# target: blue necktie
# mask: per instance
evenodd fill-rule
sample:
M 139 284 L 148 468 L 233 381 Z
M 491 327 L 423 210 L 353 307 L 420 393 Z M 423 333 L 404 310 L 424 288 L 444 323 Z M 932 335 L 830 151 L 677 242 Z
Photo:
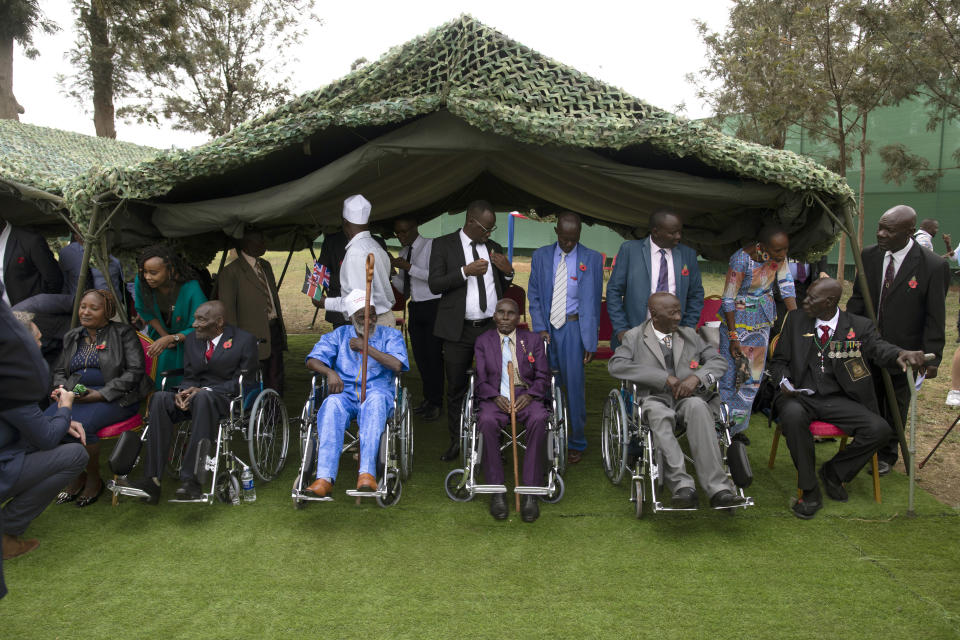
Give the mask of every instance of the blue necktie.
M 502 364 L 500 386 L 500 395 L 506 398 L 510 398 L 511 381 L 508 372 L 508 364 L 512 359 L 509 336 L 502 337 Z
M 666 251 L 663 249 L 659 249 L 660 257 L 660 262 L 657 286 L 656 291 L 659 292 L 669 292 L 668 283 L 668 269 L 666 255 Z

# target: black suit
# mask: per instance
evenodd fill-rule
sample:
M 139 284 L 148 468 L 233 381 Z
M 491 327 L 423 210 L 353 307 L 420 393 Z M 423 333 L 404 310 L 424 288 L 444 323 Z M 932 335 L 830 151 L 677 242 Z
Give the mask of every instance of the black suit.
M 918 350 L 936 355 L 932 365 L 939 366 L 945 341 L 945 297 L 949 289 L 950 273 L 948 261 L 914 243 L 904 258 L 890 289 L 884 296 L 882 307 L 878 311 L 877 327 L 881 337 L 907 350 Z M 862 258 L 870 296 L 876 310 L 880 299 L 885 251 L 874 245 L 862 250 Z M 892 378 L 902 422 L 906 424 L 910 393 L 906 375 L 898 372 Z M 847 304 L 847 311 L 861 316 L 866 313 L 859 281 L 855 279 L 852 296 Z M 892 464 L 898 459 L 897 440 L 895 436 L 878 454 L 881 459 Z M 881 376 L 875 371 L 876 394 L 883 399 L 885 393 Z M 892 425 L 894 421 L 886 402 L 880 402 L 880 412 Z
M 251 333 L 225 324 L 222 335 L 208 363 L 205 357 L 208 341 L 197 338 L 195 333 L 190 333 L 184 342 L 184 377 L 179 389 L 202 388 L 192 398 L 189 411 L 183 412 L 175 406 L 175 392 L 157 390 L 150 399 L 149 428 L 144 476 L 161 478 L 168 455 L 174 424 L 192 418 L 190 440 L 181 471 L 181 481 L 194 479 L 193 467 L 198 443 L 203 439 L 215 440 L 219 420 L 228 413 L 230 399 L 237 394 L 237 377 L 241 372 L 252 381 L 259 365 L 256 339 Z
M 10 234 L 5 248 L 4 259 L 3 283 L 12 306 L 25 299 L 40 293 L 60 294 L 63 284 L 63 275 L 47 243 L 41 235 L 23 228 L 11 226 Z
M 433 334 L 443 340 L 444 358 L 447 386 L 448 427 L 452 442 L 458 437 L 462 400 L 466 392 L 468 380 L 466 373 L 473 361 L 474 344 L 478 336 L 491 327 L 491 322 L 465 321 L 467 291 L 469 287 L 460 270 L 467 265 L 459 230 L 433 240 L 428 279 L 429 289 L 436 295 L 441 295 L 438 306 Z M 491 260 L 491 266 L 497 299 L 502 298 L 511 278 L 498 269 Z M 485 244 L 488 253 L 503 253 L 502 247 L 489 239 Z M 492 317 L 497 300 L 487 300 L 486 312 Z
M 778 385 L 785 376 L 797 388 L 814 389 L 815 395 L 788 396 L 780 392 L 774 402 L 779 422 L 798 472 L 798 487 L 810 491 L 817 486 L 813 437 L 809 430 L 810 421 L 819 420 L 831 423 L 853 437 L 853 442 L 834 456 L 830 463 L 842 483 L 848 481 L 859 471 L 878 448 L 889 440 L 892 430 L 886 421 L 879 415 L 872 374 L 866 361 L 878 366 L 895 367 L 900 348 L 881 339 L 869 319 L 842 311 L 830 342 L 860 341 L 861 357 L 823 358 L 824 371 L 820 372 L 821 360 L 817 342 L 816 320 L 801 312 L 788 314 L 770 363 L 771 380 Z

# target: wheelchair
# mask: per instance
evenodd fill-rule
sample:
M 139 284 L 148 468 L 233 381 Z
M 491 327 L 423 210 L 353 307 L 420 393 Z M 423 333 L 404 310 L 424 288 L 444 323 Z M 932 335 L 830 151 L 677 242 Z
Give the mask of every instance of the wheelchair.
M 375 498 L 378 505 L 385 508 L 396 504 L 400 499 L 402 492 L 402 483 L 412 475 L 413 436 L 408 390 L 401 385 L 400 378 L 396 376 L 394 382 L 394 411 L 388 418 L 379 445 L 376 479 L 378 489 L 374 492 L 348 489 L 345 495 L 357 498 Z M 317 414 L 323 401 L 328 395 L 326 376 L 313 374 L 310 391 L 302 411 L 300 421 L 300 467 L 294 481 L 291 495 L 295 508 L 304 509 L 307 502 L 324 502 L 333 500 L 331 496 L 321 497 L 305 491 L 315 477 L 318 451 Z M 344 442 L 341 455 L 351 452 L 359 454 L 360 445 L 356 422 L 352 421 L 344 434 Z
M 460 446 L 462 467 L 450 471 L 445 478 L 445 491 L 450 499 L 457 502 L 468 502 L 477 494 L 507 493 L 506 485 L 481 484 L 477 482 L 483 450 L 483 436 L 478 427 L 479 401 L 475 396 L 476 370 L 468 370 L 468 389 L 463 401 L 460 425 Z M 557 503 L 562 499 L 565 489 L 563 477 L 566 468 L 568 435 L 568 412 L 558 370 L 552 368 L 548 404 L 548 413 L 546 450 L 549 466 L 546 486 L 516 486 L 513 493 L 523 495 L 536 495 L 546 503 Z M 500 453 L 513 445 L 511 429 L 507 427 L 501 430 Z M 522 440 L 525 433 L 525 428 L 517 433 L 517 447 L 525 451 L 526 447 Z
M 604 471 L 612 484 L 619 485 L 626 476 L 630 479 L 630 501 L 635 503 L 635 514 L 638 519 L 643 515 L 646 496 L 645 488 L 649 485 L 649 502 L 653 512 L 668 511 L 691 511 L 696 509 L 677 509 L 661 502 L 664 485 L 664 479 L 661 473 L 662 460 L 653 442 L 653 435 L 641 408 L 642 398 L 635 383 L 621 380 L 620 387 L 609 392 L 603 406 L 601 432 L 601 452 Z M 715 392 L 708 402 L 714 411 L 717 439 L 727 475 L 731 478 L 738 494 L 745 502 L 734 507 L 715 507 L 731 511 L 754 505 L 753 499 L 745 495 L 744 490 L 752 483 L 752 473 L 743 443 L 732 441 L 729 430 L 730 422 L 727 407 Z M 680 437 L 686 430 L 679 423 L 675 429 L 675 436 Z M 692 466 L 693 460 L 685 454 L 685 458 Z
M 211 504 L 215 501 L 237 505 L 241 501 L 242 493 L 240 475 L 248 468 L 264 483 L 277 477 L 284 467 L 289 450 L 288 416 L 286 407 L 276 390 L 264 387 L 257 371 L 255 385 L 244 390 L 244 374 L 238 376 L 237 385 L 238 393 L 230 399 L 228 414 L 220 420 L 216 441 L 202 440 L 198 443 L 196 460 L 184 460 L 189 439 L 190 421 L 184 421 L 175 426 L 166 468 L 172 478 L 178 478 L 183 464 L 193 464 L 195 476 L 202 488 L 206 487 L 200 498 L 191 500 L 173 499 L 169 502 L 203 502 Z M 131 432 L 126 432 L 117 445 L 109 461 L 111 469 L 117 476 L 127 476 L 137 464 L 140 451 L 149 431 L 149 424 L 139 436 Z M 142 498 L 147 495 L 138 489 L 111 481 L 106 487 L 116 496 L 123 495 Z M 234 452 L 232 437 L 236 432 L 242 434 L 247 444 L 249 465 Z M 167 378 L 182 374 L 182 370 L 162 372 L 161 389 L 166 390 Z M 123 440 L 129 434 L 128 442 Z

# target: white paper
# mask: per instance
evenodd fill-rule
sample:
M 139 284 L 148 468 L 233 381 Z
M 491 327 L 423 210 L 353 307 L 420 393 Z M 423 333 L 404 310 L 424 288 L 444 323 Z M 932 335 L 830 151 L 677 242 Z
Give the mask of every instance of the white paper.
M 805 395 L 814 395 L 814 390 L 806 388 L 802 388 L 796 389 L 792 384 L 787 378 L 783 378 L 781 382 L 781 386 L 787 391 L 798 393 Z
M 921 374 L 915 379 L 915 388 L 918 392 L 921 388 L 921 386 L 924 381 L 926 377 L 926 373 L 925 372 Z

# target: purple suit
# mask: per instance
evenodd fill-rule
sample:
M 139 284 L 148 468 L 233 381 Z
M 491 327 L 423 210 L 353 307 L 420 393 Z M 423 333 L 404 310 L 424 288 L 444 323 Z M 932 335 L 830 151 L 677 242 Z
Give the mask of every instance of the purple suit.
M 523 463 L 521 481 L 524 486 L 542 486 L 544 482 L 544 465 L 547 421 L 549 417 L 545 402 L 549 392 L 549 368 L 542 339 L 535 333 L 517 328 L 516 333 L 517 371 L 519 376 L 528 386 L 515 386 L 515 398 L 529 393 L 535 400 L 517 412 L 517 420 L 526 426 L 526 450 Z M 479 401 L 478 427 L 484 438 L 482 465 L 485 479 L 488 484 L 504 484 L 504 474 L 499 445 L 500 430 L 509 424 L 511 417 L 497 406 L 495 400 L 500 394 L 500 385 L 502 361 L 501 352 L 501 337 L 497 330 L 493 329 L 482 334 L 477 338 L 474 349 L 476 361 L 476 381 L 475 394 Z

